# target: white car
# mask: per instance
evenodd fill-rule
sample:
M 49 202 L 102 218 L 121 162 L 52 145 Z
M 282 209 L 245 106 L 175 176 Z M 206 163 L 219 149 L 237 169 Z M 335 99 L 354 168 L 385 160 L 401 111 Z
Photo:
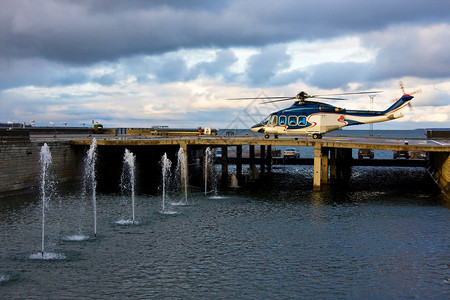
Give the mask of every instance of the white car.
M 297 150 L 293 148 L 289 148 L 285 149 L 283 153 L 285 159 L 286 158 L 299 158 L 300 156 L 299 150 Z

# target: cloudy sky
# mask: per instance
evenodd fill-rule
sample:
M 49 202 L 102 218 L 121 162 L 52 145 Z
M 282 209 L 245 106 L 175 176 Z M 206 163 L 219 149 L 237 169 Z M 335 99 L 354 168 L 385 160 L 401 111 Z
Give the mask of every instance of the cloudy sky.
M 217 128 L 242 128 L 250 126 L 270 112 L 292 104 L 288 102 L 261 106 L 260 101 L 230 101 L 225 99 L 240 97 L 292 96 L 303 90 L 311 94 L 319 94 L 374 90 L 384 90 L 374 98 L 374 110 L 383 110 L 402 94 L 398 81 L 403 80 L 407 93 L 420 89 L 422 93 L 414 95 L 413 110 L 405 109 L 405 118 L 373 125 L 377 129 L 411 129 L 429 127 L 450 127 L 450 0 L 379 0 L 375 1 L 353 0 L 279 0 L 275 1 L 253 0 L 218 1 L 156 0 L 152 1 L 76 0 L 4 0 L 0 12 L 0 122 L 28 122 L 35 119 L 36 125 L 45 126 L 52 122 L 60 126 L 63 121 L 74 127 L 94 120 L 108 127 L 149 127 L 155 125 L 167 125 L 171 127 L 188 127 L 209 126 Z M 347 102 L 331 100 L 331 104 L 351 109 L 370 109 L 369 96 L 350 96 Z M 366 129 L 366 124 L 352 129 Z

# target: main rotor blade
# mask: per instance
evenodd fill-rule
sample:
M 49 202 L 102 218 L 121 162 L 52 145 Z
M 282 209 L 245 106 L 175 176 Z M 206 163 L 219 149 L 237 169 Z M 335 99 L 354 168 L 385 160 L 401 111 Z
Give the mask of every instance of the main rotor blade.
M 258 100 L 275 99 L 292 99 L 296 97 L 279 96 L 274 96 L 276 97 L 262 97 L 256 98 L 258 97 L 241 98 L 235 98 L 225 99 L 228 100 Z
M 261 104 L 264 104 L 277 102 L 286 101 L 296 99 L 296 97 L 290 97 L 282 99 L 281 99 L 269 101 L 262 102 Z
M 348 99 L 340 98 L 329 97 L 315 96 L 310 97 L 312 98 L 321 99 L 336 100 L 346 100 Z
M 384 91 L 363 91 L 361 92 L 357 92 L 339 93 L 333 94 L 317 95 L 313 95 L 313 97 L 331 96 L 348 95 L 365 94 L 380 93 Z

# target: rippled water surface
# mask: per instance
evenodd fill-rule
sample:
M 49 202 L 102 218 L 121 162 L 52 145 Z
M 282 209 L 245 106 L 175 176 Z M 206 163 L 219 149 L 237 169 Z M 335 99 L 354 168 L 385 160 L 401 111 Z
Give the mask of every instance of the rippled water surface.
M 172 214 L 161 214 L 161 195 L 136 194 L 136 224 L 130 223 L 131 213 L 130 200 L 119 194 L 97 194 L 97 237 L 93 238 L 91 202 L 80 198 L 79 186 L 61 187 L 50 202 L 46 216 L 46 259 L 36 259 L 33 255 L 40 254 L 41 230 L 39 193 L 0 198 L 0 299 L 122 298 L 145 299 L 267 299 L 318 298 L 322 299 L 351 298 L 432 298 L 441 299 L 450 297 L 450 212 L 444 200 L 429 183 L 428 175 L 421 169 L 411 168 L 397 169 L 354 168 L 351 183 L 327 187 L 320 192 L 312 192 L 312 167 L 276 168 L 272 176 L 257 184 L 221 191 L 214 197 L 189 192 L 190 205 L 171 207 Z M 171 194 L 171 201 L 178 201 L 180 196 Z

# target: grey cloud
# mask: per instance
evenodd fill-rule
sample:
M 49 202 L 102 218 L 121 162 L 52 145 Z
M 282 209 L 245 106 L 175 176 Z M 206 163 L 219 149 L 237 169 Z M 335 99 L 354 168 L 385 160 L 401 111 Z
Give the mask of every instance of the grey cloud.
M 0 14 L 0 89 L 29 85 L 46 86 L 68 85 L 92 81 L 104 85 L 111 85 L 132 75 L 140 82 L 152 81 L 159 82 L 184 81 L 194 80 L 200 76 L 221 77 L 224 81 L 246 83 L 253 86 L 282 86 L 301 80 L 309 84 L 322 88 L 346 88 L 349 82 L 380 81 L 406 76 L 433 78 L 448 78 L 450 73 L 450 36 L 444 22 L 448 22 L 450 2 L 433 0 L 426 3 L 412 0 L 392 1 L 384 0 L 373 2 L 355 0 L 339 1 L 244 1 L 121 1 L 69 1 L 5 1 Z M 373 63 L 358 63 L 338 62 L 315 65 L 306 70 L 284 71 L 290 67 L 290 57 L 280 42 L 295 40 L 315 40 L 361 33 L 364 47 L 380 49 Z M 219 50 L 239 46 L 258 46 L 264 45 L 260 53 L 251 57 L 244 75 L 231 72 L 229 68 L 238 59 L 231 50 Z M 183 57 L 178 56 L 176 49 L 204 47 L 217 50 L 215 61 L 199 63 L 189 68 Z M 104 75 L 92 75 L 84 64 L 101 68 L 102 65 L 113 70 Z M 436 33 L 420 31 L 418 24 L 436 24 Z M 396 27 L 402 28 L 395 30 L 382 30 Z
M 1 60 L 0 58 L 0 90 L 30 85 L 51 87 L 49 86 L 62 86 L 85 83 L 92 79 L 97 80 L 90 75 L 89 76 L 84 68 L 70 67 L 58 63 L 50 62 L 40 59 L 17 59 Z M 98 78 L 98 80 L 105 80 L 105 78 L 102 79 Z
M 63 76 L 67 71 L 59 64 L 46 61 L 42 59 L 0 59 L 0 90 L 10 88 L 21 86 L 33 85 L 48 86 L 53 82 L 59 80 L 58 77 Z
M 448 92 L 444 92 L 437 89 L 433 90 L 435 91 L 430 91 L 429 95 L 424 94 L 427 96 L 422 98 L 420 94 L 414 102 L 414 105 L 421 106 L 446 106 L 450 104 L 450 95 Z
M 294 70 L 294 71 L 285 72 L 281 72 L 271 79 L 270 84 L 273 86 L 282 86 L 294 83 L 300 80 L 304 80 L 307 75 L 307 73 L 303 71 Z
M 370 40 L 365 41 L 369 47 L 374 47 L 378 46 L 380 49 L 375 62 L 371 79 L 386 79 L 398 77 L 409 76 L 428 78 L 446 78 L 450 76 L 450 44 L 450 34 L 449 30 L 450 26 L 444 24 L 422 29 L 414 26 L 391 32 L 390 36 L 383 36 L 375 38 L 369 34 Z
M 323 89 L 346 88 L 348 83 L 353 82 L 359 82 L 364 81 L 369 69 L 371 68 L 371 65 L 366 63 L 356 63 L 352 62 L 340 63 L 334 63 L 330 62 L 316 65 L 311 67 L 308 71 L 305 81 L 309 84 Z
M 372 34 L 362 35 L 363 46 L 369 49 L 379 49 L 373 61 L 369 63 L 345 62 L 332 62 L 311 66 L 308 70 L 305 80 L 310 84 L 326 89 L 337 88 L 345 88 L 349 82 L 377 82 L 410 76 L 421 78 L 437 79 L 450 77 L 450 43 L 446 42 L 450 39 L 449 24 L 438 24 L 430 27 L 402 26 L 394 29 Z
M 237 61 L 237 57 L 232 51 L 228 50 L 224 50 L 218 52 L 214 61 L 210 62 L 202 62 L 195 66 L 194 73 L 203 74 L 213 77 L 219 74 L 225 74 L 229 72 L 227 69 Z
M 372 1 L 349 0 L 345 1 L 296 1 L 292 0 L 280 1 L 228 1 L 224 4 L 217 1 L 172 2 L 158 1 L 37 1 L 7 1 L 2 7 L 0 14 L 0 55 L 6 57 L 36 57 L 76 64 L 90 64 L 138 54 L 159 54 L 181 48 L 193 48 L 209 46 L 225 47 L 238 46 L 259 46 L 301 39 L 318 39 L 353 34 L 387 27 L 392 24 L 408 23 L 413 16 L 416 23 L 448 21 L 449 1 L 413 1 L 409 0 L 395 1 L 388 0 Z
M 162 82 L 183 81 L 187 79 L 189 74 L 188 69 L 185 62 L 182 58 L 170 56 L 155 64 L 152 69 L 158 77 L 157 78 L 158 81 Z
M 283 46 L 272 46 L 263 49 L 261 53 L 252 56 L 249 60 L 248 66 L 247 75 L 251 84 L 256 85 L 266 84 L 276 76 L 276 72 L 284 69 L 290 66 L 291 59 L 290 55 L 286 54 L 286 48 Z
M 98 0 L 94 1 L 88 0 L 66 0 L 66 2 L 78 3 L 82 3 L 92 11 L 119 12 L 126 10 L 138 10 L 154 8 L 160 8 L 164 7 L 168 8 L 185 10 L 189 11 L 194 10 L 206 10 L 211 11 L 218 10 L 226 6 L 226 1 L 195 0 L 173 0 L 169 1 L 165 0 L 129 0 L 125 1 L 117 0 Z

